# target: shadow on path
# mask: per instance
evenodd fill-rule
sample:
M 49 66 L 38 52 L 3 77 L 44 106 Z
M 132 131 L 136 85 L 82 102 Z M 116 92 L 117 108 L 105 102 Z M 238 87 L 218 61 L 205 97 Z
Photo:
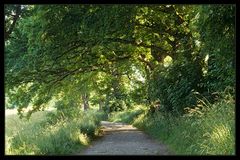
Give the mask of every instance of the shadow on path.
M 98 140 L 93 142 L 88 148 L 80 153 L 76 154 L 79 155 L 169 155 L 169 153 L 165 145 L 159 143 L 155 141 L 147 135 L 141 131 L 131 125 L 129 125 L 122 123 L 117 123 L 105 121 L 102 121 L 101 124 L 102 125 L 103 137 Z

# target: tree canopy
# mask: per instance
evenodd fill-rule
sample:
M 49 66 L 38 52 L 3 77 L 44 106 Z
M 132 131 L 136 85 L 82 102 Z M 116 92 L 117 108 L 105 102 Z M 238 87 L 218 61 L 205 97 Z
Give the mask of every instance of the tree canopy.
M 45 108 L 48 101 L 55 97 L 61 102 L 65 101 L 66 106 L 78 106 L 83 103 L 86 108 L 89 100 L 92 104 L 97 104 L 110 111 L 131 107 L 132 103 L 142 103 L 151 104 L 159 101 L 165 111 L 183 112 L 185 107 L 193 107 L 199 103 L 195 93 L 203 95 L 214 102 L 217 92 L 225 91 L 226 87 L 234 88 L 235 60 L 235 5 L 119 5 L 95 5 L 91 4 L 85 5 L 62 5 L 58 5 L 5 5 L 5 90 L 11 104 L 18 106 L 20 112 L 31 103 L 33 107 L 29 113 Z

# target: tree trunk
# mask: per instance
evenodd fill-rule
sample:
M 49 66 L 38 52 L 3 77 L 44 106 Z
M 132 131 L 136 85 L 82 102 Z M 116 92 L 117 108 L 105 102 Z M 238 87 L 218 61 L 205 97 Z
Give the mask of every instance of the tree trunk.
M 89 95 L 86 93 L 85 92 L 82 96 L 83 103 L 83 107 L 84 111 L 88 110 L 89 106 L 88 99 L 89 101 Z
M 151 101 L 150 92 L 151 92 L 149 88 L 150 85 L 149 82 L 151 79 L 151 75 L 152 71 L 146 66 L 145 65 L 146 78 L 145 82 L 146 81 L 145 83 L 147 83 L 146 94 L 147 99 L 146 100 L 148 101 L 144 102 L 148 105 L 152 104 L 151 103 Z
M 103 109 L 103 105 L 104 105 L 102 100 L 100 100 L 99 103 L 99 111 L 102 111 Z
M 110 108 L 109 101 L 110 96 L 109 93 L 107 93 L 106 98 L 105 104 L 107 115 L 107 117 L 110 112 Z

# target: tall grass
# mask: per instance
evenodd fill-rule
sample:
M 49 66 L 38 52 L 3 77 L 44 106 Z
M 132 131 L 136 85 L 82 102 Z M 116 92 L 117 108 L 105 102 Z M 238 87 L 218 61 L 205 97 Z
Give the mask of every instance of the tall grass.
M 156 114 L 153 116 L 147 116 L 141 117 L 134 122 L 134 125 L 147 131 L 151 135 L 167 144 L 171 150 L 177 154 L 205 155 L 231 155 L 235 154 L 235 123 L 234 103 L 220 102 L 210 107 L 210 109 L 204 113 L 200 114 L 199 116 L 195 115 L 188 114 L 184 116 L 180 117 L 175 117 L 170 114 L 166 114 L 164 115 L 160 113 Z
M 30 155 L 28 154 L 42 155 L 71 154 L 79 151 L 89 144 L 90 140 L 96 136 L 99 126 L 101 120 L 105 118 L 104 113 L 90 110 L 86 112 L 76 110 L 71 113 L 67 111 L 52 112 L 42 116 L 42 120 L 37 121 L 21 122 L 24 120 L 18 121 L 25 124 L 20 128 L 16 128 L 13 135 L 11 128 L 12 127 L 18 126 L 18 122 L 11 124 L 8 121 L 5 126 L 7 130 L 6 134 L 7 140 L 6 154 L 15 155 Z M 74 116 L 72 113 L 75 113 Z
M 135 127 L 142 129 L 153 137 L 167 145 L 171 152 L 178 155 L 235 155 L 235 106 L 234 102 L 232 98 L 231 98 L 209 106 L 205 106 L 205 110 L 200 110 L 196 109 L 182 116 L 177 117 L 172 115 L 173 114 L 159 112 L 152 115 L 147 114 L 147 112 L 143 112 L 142 114 L 135 118 L 131 117 L 132 123 Z M 128 121 L 125 116 L 123 121 Z

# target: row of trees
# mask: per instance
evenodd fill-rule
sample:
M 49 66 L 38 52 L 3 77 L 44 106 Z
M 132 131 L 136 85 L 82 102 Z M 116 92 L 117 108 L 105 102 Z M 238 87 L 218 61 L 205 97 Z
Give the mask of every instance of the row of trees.
M 132 107 L 135 103 L 143 103 L 149 105 L 160 104 L 160 109 L 174 113 L 183 113 L 185 107 L 194 107 L 199 103 L 197 95 L 201 95 L 213 102 L 217 100 L 217 96 L 227 87 L 234 88 L 235 80 L 235 6 L 231 5 L 5 5 L 5 91 L 10 103 L 18 106 L 19 112 L 30 103 L 34 106 L 30 114 L 43 108 L 54 97 L 59 100 L 59 106 L 68 107 L 75 107 L 83 105 L 86 110 L 89 106 L 89 100 L 93 105 L 98 104 L 100 108 L 110 112 Z M 232 89 L 231 95 L 235 93 Z

